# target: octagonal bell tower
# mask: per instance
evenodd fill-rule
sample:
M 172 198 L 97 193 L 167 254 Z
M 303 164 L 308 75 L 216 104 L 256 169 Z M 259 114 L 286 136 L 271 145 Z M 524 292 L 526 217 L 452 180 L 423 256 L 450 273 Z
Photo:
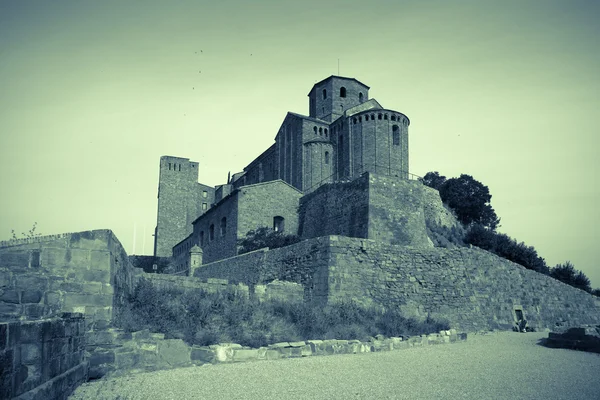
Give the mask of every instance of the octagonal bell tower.
M 332 122 L 342 116 L 345 110 L 358 105 L 368 100 L 368 93 L 369 87 L 354 78 L 350 78 L 333 75 L 315 84 L 308 95 L 309 99 L 309 116 L 315 118 L 329 122 Z

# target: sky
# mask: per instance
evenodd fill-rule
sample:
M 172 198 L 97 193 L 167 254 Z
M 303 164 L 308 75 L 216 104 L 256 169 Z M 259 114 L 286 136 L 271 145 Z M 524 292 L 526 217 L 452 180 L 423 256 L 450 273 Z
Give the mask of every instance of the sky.
M 569 260 L 590 278 L 593 287 L 600 287 L 599 207 L 600 183 L 598 176 L 600 85 L 600 2 L 579 0 L 432 1 L 374 0 L 367 2 L 339 1 L 174 1 L 0 0 L 0 183 L 0 241 L 27 231 L 37 222 L 36 232 L 47 234 L 111 228 L 130 254 L 151 254 L 156 221 L 159 157 L 166 154 L 199 161 L 199 181 L 212 186 L 225 183 L 228 173 L 238 172 L 272 144 L 287 111 L 308 115 L 308 94 L 313 84 L 331 75 L 351 76 L 370 86 L 370 98 L 409 117 L 410 172 L 422 176 L 433 170 L 451 178 L 467 173 L 490 188 L 492 205 L 501 219 L 500 231 L 536 249 L 551 267 Z

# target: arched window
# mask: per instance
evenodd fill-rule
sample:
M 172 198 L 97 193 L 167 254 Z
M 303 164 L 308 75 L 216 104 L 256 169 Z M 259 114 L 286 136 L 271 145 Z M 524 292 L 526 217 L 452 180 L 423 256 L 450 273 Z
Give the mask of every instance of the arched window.
M 199 240 L 201 248 L 202 247 L 204 246 L 204 233 L 202 230 L 199 235 Z
M 322 137 L 323 132 L 322 131 L 322 127 L 320 127 L 319 129 L 319 133 Z
M 395 121 L 396 120 L 396 116 L 394 115 L 392 115 L 391 118 L 392 121 Z
M 211 224 L 209 228 L 209 241 L 213 241 L 214 239 L 214 224 Z
M 202 196 L 203 198 L 207 198 L 208 193 L 206 192 L 208 191 L 203 191 Z
M 280 216 L 275 216 L 273 219 L 273 230 L 276 232 L 283 232 L 284 230 L 284 218 Z
M 362 118 L 360 115 L 358 118 L 358 122 L 361 123 L 362 122 Z
M 359 92 L 359 102 L 361 102 L 362 104 L 363 100 L 363 93 L 361 92 Z
M 400 144 L 400 134 L 399 129 L 397 125 L 394 125 L 393 128 L 393 145 L 399 146 Z
M 369 115 L 365 115 L 365 121 L 368 121 L 369 119 Z
M 327 93 L 326 89 L 323 89 L 322 93 L 323 95 L 323 99 L 327 99 Z
M 325 157 L 325 164 L 329 164 L 329 152 L 326 151 L 324 155 Z
M 357 119 L 355 118 L 353 118 L 353 124 L 356 124 L 357 123 Z
M 371 114 L 371 120 L 375 120 L 375 115 L 373 114 Z
M 382 115 L 380 112 L 378 115 L 378 119 L 381 120 L 382 119 Z
M 315 125 L 313 129 L 316 136 L 317 133 L 317 128 Z
M 326 127 L 324 130 L 325 137 L 329 136 L 328 135 L 328 130 Z
M 169 163 L 169 170 L 171 170 L 171 163 Z
M 388 114 L 384 114 L 384 120 L 388 120 Z
M 223 217 L 220 222 L 220 233 L 221 237 L 225 236 L 226 232 L 226 217 Z
M 340 97 L 341 97 L 345 98 L 346 96 L 346 89 L 345 87 L 341 87 L 340 90 Z

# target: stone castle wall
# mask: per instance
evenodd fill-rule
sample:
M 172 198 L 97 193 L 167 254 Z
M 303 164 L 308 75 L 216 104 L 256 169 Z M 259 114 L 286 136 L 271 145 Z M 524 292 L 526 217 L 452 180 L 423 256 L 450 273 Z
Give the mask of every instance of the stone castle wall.
M 309 239 L 294 245 L 268 251 L 262 250 L 201 266 L 195 273 L 196 277 L 218 277 L 234 283 L 240 282 L 251 285 L 267 282 L 274 279 L 283 279 L 305 284 L 305 298 L 321 304 L 352 299 L 364 305 L 400 309 L 408 316 L 446 318 L 454 328 L 469 331 L 494 328 L 511 330 L 516 318 L 515 310 L 522 310 L 531 327 L 540 329 L 600 322 L 600 300 L 590 294 L 477 248 L 420 248 L 390 245 L 370 240 L 335 236 Z
M 30 318 L 39 318 L 64 312 L 79 312 L 84 314 L 90 329 L 103 329 L 109 325 L 113 316 L 114 284 L 117 271 L 129 265 L 126 253 L 112 232 L 107 230 L 99 230 L 47 237 L 42 237 L 35 240 L 13 242 L 0 248 L 0 320 L 11 320 L 23 317 Z
M 330 260 L 328 275 L 328 301 L 339 301 L 351 298 L 366 305 L 379 304 L 385 307 L 399 307 L 405 314 L 423 317 L 427 315 L 448 319 L 454 328 L 469 331 L 489 328 L 510 329 L 515 321 L 515 309 L 522 310 L 530 326 L 540 329 L 600 322 L 600 300 L 590 294 L 477 248 L 465 248 L 447 249 L 437 248 L 421 249 L 388 245 L 368 240 L 362 240 L 340 237 L 331 237 Z
M 84 357 L 85 340 L 83 315 L 79 314 L 65 314 L 60 318 L 55 318 L 33 321 L 0 322 L 0 396 L 4 399 L 15 398 L 37 400 L 59 400 L 64 399 L 68 396 L 82 383 L 87 379 L 88 364 Z
M 304 196 L 300 199 L 299 216 L 300 223 L 299 232 L 300 237 L 304 239 L 328 235 L 338 235 L 368 238 L 369 198 L 368 177 L 365 175 L 351 182 L 345 183 L 335 183 L 322 186 L 313 192 Z

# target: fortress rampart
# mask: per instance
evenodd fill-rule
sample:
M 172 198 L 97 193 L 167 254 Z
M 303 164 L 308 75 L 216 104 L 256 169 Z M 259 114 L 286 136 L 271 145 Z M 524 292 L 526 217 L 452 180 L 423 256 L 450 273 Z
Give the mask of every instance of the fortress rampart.
M 305 285 L 305 299 L 320 304 L 353 300 L 363 305 L 390 308 L 400 308 L 407 316 L 444 318 L 449 320 L 453 328 L 468 331 L 487 329 L 511 329 L 516 319 L 516 310 L 521 310 L 531 326 L 537 329 L 600 323 L 600 299 L 547 276 L 530 270 L 478 248 L 418 248 L 385 244 L 377 241 L 339 236 L 330 236 L 310 239 L 284 248 L 258 251 L 204 265 L 194 272 L 197 278 L 217 277 L 233 283 L 243 283 L 251 286 L 277 279 L 291 280 Z

